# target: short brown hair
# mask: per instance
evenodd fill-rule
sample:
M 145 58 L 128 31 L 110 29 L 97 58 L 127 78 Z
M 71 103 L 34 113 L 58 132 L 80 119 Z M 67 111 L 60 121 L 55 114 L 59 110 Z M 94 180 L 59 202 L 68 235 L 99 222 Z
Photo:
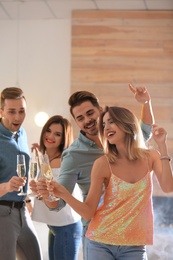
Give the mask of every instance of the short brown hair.
M 1 93 L 0 104 L 0 108 L 2 109 L 4 108 L 5 100 L 6 99 L 15 99 L 15 100 L 24 98 L 25 99 L 23 91 L 19 88 L 15 87 L 11 87 L 3 89 L 3 91 Z
M 70 106 L 70 112 L 73 117 L 74 117 L 73 112 L 72 113 L 73 108 L 77 106 L 82 104 L 82 103 L 86 101 L 90 101 L 91 102 L 93 106 L 97 107 L 98 109 L 100 108 L 99 104 L 99 100 L 98 99 L 93 93 L 86 91 L 78 91 L 74 93 L 70 96 L 68 103 Z

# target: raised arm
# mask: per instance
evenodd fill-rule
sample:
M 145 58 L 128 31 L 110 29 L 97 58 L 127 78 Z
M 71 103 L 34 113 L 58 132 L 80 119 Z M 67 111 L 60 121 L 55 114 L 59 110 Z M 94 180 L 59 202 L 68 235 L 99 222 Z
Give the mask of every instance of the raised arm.
M 154 172 L 156 175 L 159 182 L 160 186 L 163 191 L 167 193 L 169 192 L 173 192 L 173 175 L 171 165 L 171 159 L 169 155 L 166 141 L 167 137 L 167 133 L 164 128 L 158 127 L 157 125 L 153 125 L 153 138 L 157 144 L 158 146 L 159 153 L 153 150 L 151 154 L 153 158 L 153 168 Z
M 141 119 L 140 117 L 141 123 L 141 127 L 143 134 L 145 140 L 148 141 L 151 137 L 151 132 L 152 124 L 154 124 L 154 116 L 151 103 L 151 99 L 149 93 L 145 87 L 133 87 L 132 84 L 129 84 L 129 88 L 134 95 L 135 99 L 140 103 L 142 104 L 141 113 Z
M 152 108 L 150 95 L 146 88 L 147 87 L 133 87 L 132 84 L 129 84 L 129 88 L 134 95 L 135 99 L 140 103 L 142 104 L 141 115 L 141 119 L 143 122 L 144 123 L 150 125 L 154 124 L 154 117 Z

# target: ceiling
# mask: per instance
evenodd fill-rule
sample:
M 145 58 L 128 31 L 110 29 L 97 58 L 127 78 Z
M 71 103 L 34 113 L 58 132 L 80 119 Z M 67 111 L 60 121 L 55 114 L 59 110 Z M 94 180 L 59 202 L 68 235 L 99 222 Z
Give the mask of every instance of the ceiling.
M 105 9 L 110 10 L 173 10 L 173 0 L 0 0 L 0 20 L 9 20 L 22 19 L 26 20 L 43 19 L 65 19 L 71 17 L 71 10 L 101 10 Z

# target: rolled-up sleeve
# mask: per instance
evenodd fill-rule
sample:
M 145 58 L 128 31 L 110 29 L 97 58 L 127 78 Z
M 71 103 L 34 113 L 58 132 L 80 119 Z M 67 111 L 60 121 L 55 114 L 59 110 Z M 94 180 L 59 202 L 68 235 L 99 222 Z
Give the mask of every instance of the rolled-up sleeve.
M 147 141 L 151 138 L 152 134 L 152 126 L 147 124 L 146 124 L 141 120 L 140 122 L 141 128 L 143 135 L 143 136 L 145 140 L 146 141 Z
M 75 163 L 76 162 L 76 158 L 74 158 L 74 154 L 69 151 L 67 150 L 63 152 L 62 157 L 61 167 L 60 170 L 60 174 L 57 180 L 56 181 L 60 184 L 64 186 L 70 193 L 72 193 L 77 182 L 79 174 L 79 172 Z M 53 209 L 52 208 L 49 210 L 53 210 L 60 211 L 66 204 L 66 202 L 64 200 L 60 199 L 58 202 L 58 206 L 57 207 Z

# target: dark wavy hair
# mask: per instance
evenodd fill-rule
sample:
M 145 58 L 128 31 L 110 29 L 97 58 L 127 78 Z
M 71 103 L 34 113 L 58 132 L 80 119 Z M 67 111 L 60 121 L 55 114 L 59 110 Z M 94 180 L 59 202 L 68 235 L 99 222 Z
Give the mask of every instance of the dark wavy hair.
M 68 101 L 68 103 L 70 107 L 70 112 L 73 117 L 74 117 L 73 112 L 73 108 L 80 105 L 84 102 L 86 101 L 90 101 L 91 102 L 93 106 L 98 107 L 96 108 L 100 109 L 99 102 L 98 98 L 92 93 L 87 91 L 78 91 L 74 93 L 70 96 L 70 97 Z

